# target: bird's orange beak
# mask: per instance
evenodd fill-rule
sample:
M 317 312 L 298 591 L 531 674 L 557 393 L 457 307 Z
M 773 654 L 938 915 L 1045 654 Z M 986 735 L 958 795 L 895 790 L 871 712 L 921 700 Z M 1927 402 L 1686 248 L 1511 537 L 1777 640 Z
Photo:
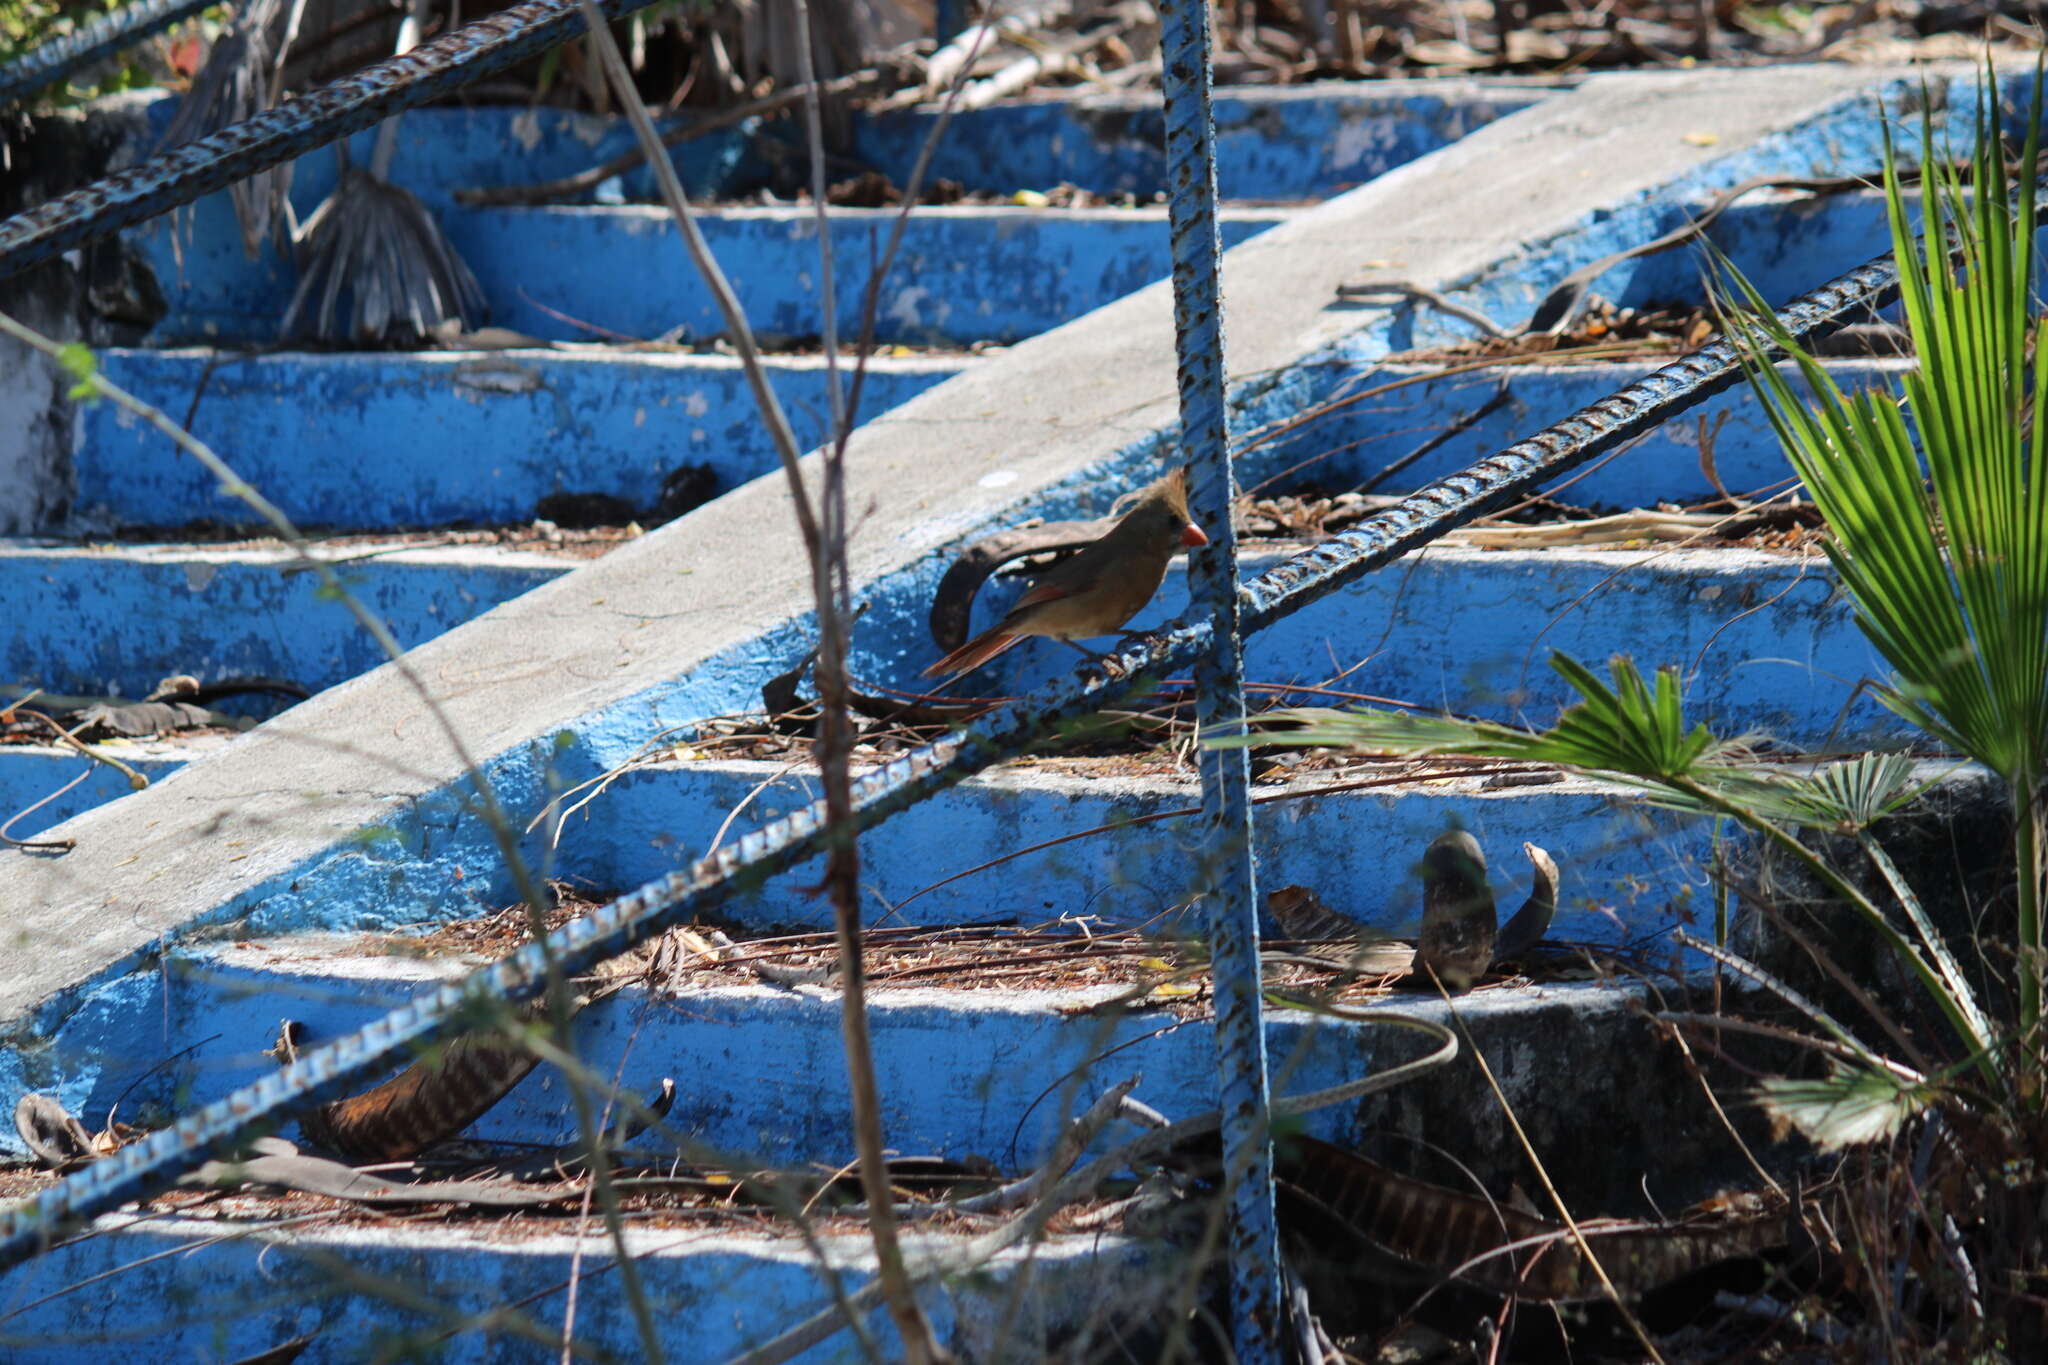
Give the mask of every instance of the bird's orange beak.
M 1192 523 L 1185 524 L 1179 538 L 1183 547 L 1194 548 L 1205 546 L 1209 543 L 1209 539 L 1201 529 Z

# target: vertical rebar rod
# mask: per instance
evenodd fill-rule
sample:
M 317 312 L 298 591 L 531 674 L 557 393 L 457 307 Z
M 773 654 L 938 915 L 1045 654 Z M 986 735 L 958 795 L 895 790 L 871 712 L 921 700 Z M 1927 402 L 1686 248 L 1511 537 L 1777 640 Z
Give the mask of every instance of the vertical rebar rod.
M 1212 22 L 1208 0 L 1166 0 L 1162 4 L 1166 142 L 1182 449 L 1190 467 L 1192 515 L 1211 540 L 1191 556 L 1189 576 L 1193 617 L 1209 625 L 1211 646 L 1195 663 L 1198 723 L 1203 730 L 1242 723 L 1244 714 L 1236 541 L 1230 514 L 1235 491 L 1228 449 L 1215 154 L 1211 106 Z M 1201 750 L 1202 813 L 1198 875 L 1210 929 L 1226 1182 L 1233 1344 L 1241 1365 L 1276 1363 L 1280 1289 L 1272 1175 L 1247 750 Z

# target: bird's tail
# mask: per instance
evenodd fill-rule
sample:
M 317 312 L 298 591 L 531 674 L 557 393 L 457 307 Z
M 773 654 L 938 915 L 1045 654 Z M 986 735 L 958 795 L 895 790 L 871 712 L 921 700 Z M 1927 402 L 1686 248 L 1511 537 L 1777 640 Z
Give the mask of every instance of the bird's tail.
M 968 641 L 944 656 L 922 672 L 924 677 L 950 677 L 969 672 L 980 667 L 1015 645 L 1026 637 L 1005 632 L 998 628 L 990 630 Z

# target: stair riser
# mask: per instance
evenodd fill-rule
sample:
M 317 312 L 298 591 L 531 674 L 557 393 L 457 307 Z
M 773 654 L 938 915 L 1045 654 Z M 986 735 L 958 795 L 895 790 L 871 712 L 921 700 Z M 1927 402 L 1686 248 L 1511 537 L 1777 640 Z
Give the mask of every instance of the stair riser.
M 543 497 L 564 493 L 601 493 L 623 500 L 645 517 L 656 505 L 666 473 L 698 465 L 719 493 L 772 470 L 776 457 L 739 366 L 718 358 L 629 356 L 575 359 L 544 352 L 416 356 L 288 354 L 256 357 L 122 350 L 101 356 L 107 376 L 176 418 L 194 410 L 191 430 L 213 445 L 238 473 L 305 526 L 356 530 L 532 520 Z M 175 527 L 207 518 L 246 523 L 251 514 L 160 434 L 105 402 L 79 410 L 74 472 L 74 518 L 88 525 Z M 823 366 L 779 361 L 769 371 L 799 439 L 807 447 L 822 440 L 830 421 Z M 869 367 L 861 412 L 876 415 L 957 372 L 963 361 L 882 360 Z
M 1392 81 L 1360 87 L 1305 87 L 1267 92 L 1219 89 L 1212 103 L 1219 192 L 1227 199 L 1288 201 L 1324 196 L 1366 181 L 1459 139 L 1475 128 L 1535 103 L 1551 91 L 1492 83 L 1432 89 L 1433 82 Z M 1113 98 L 1021 100 L 954 117 L 932 156 L 930 177 L 956 180 L 972 189 L 1001 192 L 1071 183 L 1102 193 L 1158 194 L 1166 189 L 1163 106 L 1155 99 Z M 859 152 L 902 180 L 939 117 L 930 110 L 909 110 L 861 120 L 854 127 Z M 1322 93 L 1341 88 L 1342 98 Z
M 72 750 L 30 746 L 0 745 L 0 823 L 12 839 L 28 839 L 82 812 L 131 793 L 129 778 Z M 184 766 L 185 758 L 135 754 L 131 745 L 98 746 L 140 772 L 153 784 Z M 83 772 L 85 779 L 66 791 L 59 791 Z M 32 812 L 21 814 L 46 798 L 52 798 Z
M 1644 670 L 1675 665 L 1686 676 L 1688 714 L 1730 736 L 1754 730 L 1795 746 L 1898 737 L 1903 723 L 1865 698 L 1844 709 L 1857 680 L 1884 667 L 1856 626 L 1823 560 L 1737 551 L 1497 551 L 1434 549 L 1374 574 L 1246 639 L 1246 679 L 1266 684 L 1307 683 L 1497 719 L 1547 725 L 1575 695 L 1547 663 L 1552 650 L 1567 652 L 1603 672 L 1611 654 L 1629 654 Z M 922 691 L 918 670 L 938 656 L 922 617 L 928 597 L 915 589 L 883 595 L 855 635 L 854 671 L 869 680 Z M 1018 695 L 1068 673 L 1084 661 L 1055 642 L 1026 640 L 952 690 L 964 696 Z M 1179 565 L 1131 629 L 1154 629 L 1186 611 L 1184 575 Z M 992 580 L 975 607 L 973 629 L 992 627 L 1020 594 L 1023 580 Z M 1247 577 L 1275 562 L 1258 555 L 1245 560 Z M 1298 704 L 1341 704 L 1302 696 Z
M 1071 320 L 1169 274 L 1171 252 L 1161 210 L 1076 214 L 1053 210 L 990 208 L 925 211 L 913 216 L 877 307 L 876 337 L 886 343 L 951 346 L 1018 342 Z M 663 208 L 638 207 L 444 211 L 439 217 L 446 236 L 477 276 L 495 324 L 548 340 L 656 339 L 680 329 L 684 340 L 704 340 L 724 334 L 726 326 Z M 172 219 L 162 219 L 135 231 L 131 238 L 176 302 L 148 338 L 153 345 L 274 342 L 298 281 L 295 269 L 268 250 L 254 263 L 245 257 L 226 210 L 208 201 L 197 206 L 194 237 L 174 245 Z M 699 220 L 707 242 L 746 306 L 751 327 L 770 339 L 818 337 L 819 254 L 811 211 L 791 208 L 706 213 Z M 841 336 L 857 336 L 868 275 L 880 258 L 896 215 L 889 210 L 835 210 L 832 222 Z M 1222 222 L 1226 248 L 1275 224 L 1283 211 L 1236 210 Z
M 1338 371 L 1311 384 L 1299 405 L 1305 415 L 1328 404 L 1330 411 L 1289 430 L 1242 431 L 1238 469 L 1241 485 L 1267 495 L 1303 489 L 1327 493 L 1371 483 L 1374 494 L 1399 494 L 1451 475 L 1525 438 L 1563 415 L 1600 401 L 1638 378 L 1656 361 L 1628 363 L 1504 367 L 1408 384 L 1380 396 L 1337 406 L 1357 391 L 1432 373 L 1438 368 L 1381 363 L 1365 371 Z M 1740 497 L 1780 494 L 1794 475 L 1764 411 L 1748 389 L 1738 386 L 1655 431 L 1611 459 L 1599 461 L 1552 486 L 1559 502 L 1606 511 L 1702 503 L 1728 492 Z M 1829 371 L 1844 390 L 1898 387 L 1911 363 L 1899 360 L 1829 361 Z M 1461 422 L 1460 433 L 1383 480 L 1382 470 Z M 1699 423 L 1706 422 L 1717 488 L 1703 464 Z M 1474 419 L 1503 386 L 1509 394 L 1506 403 Z
M 1267 800 L 1253 812 L 1263 888 L 1306 883 L 1339 913 L 1387 933 L 1414 935 L 1422 912 L 1416 867 L 1427 844 L 1448 828 L 1466 828 L 1482 841 L 1503 920 L 1520 905 L 1531 884 L 1524 840 L 1551 851 L 1564 873 L 1553 936 L 1597 943 L 1648 942 L 1676 923 L 1710 915 L 1711 832 L 1705 822 L 1660 813 L 1582 782 L 1487 789 L 1480 778 L 1450 783 L 1362 790 L 1312 798 Z M 1134 925 L 1168 912 L 1190 893 L 1194 818 L 1147 819 L 1199 805 L 1193 781 L 1159 782 L 1084 773 L 1057 775 L 1012 769 L 966 782 L 924 804 L 918 821 L 885 823 L 860 841 L 872 922 L 895 924 L 1041 923 L 1069 914 L 1098 916 L 1107 924 Z M 751 826 L 802 806 L 816 795 L 815 776 L 781 772 L 782 764 L 690 762 L 627 774 L 563 826 L 557 866 L 595 886 L 638 886 L 707 853 L 727 813 L 760 788 L 733 827 Z M 721 912 L 758 927 L 830 928 L 830 906 L 812 894 L 823 865 L 814 861 L 728 902 Z M 1014 858 L 893 908 L 942 879 L 1021 852 Z M 1299 778 L 1290 787 L 1304 790 L 1338 780 L 1320 773 Z M 1253 799 L 1277 798 L 1291 788 L 1261 783 Z M 1024 853 L 1042 841 L 1088 835 L 1054 848 Z
M 383 663 L 383 655 L 342 604 L 326 599 L 313 573 L 291 569 L 275 553 L 250 559 L 15 551 L 0 555 L 0 598 L 15 605 L 0 628 L 0 675 L 59 694 L 143 697 L 166 675 L 185 672 L 206 680 L 253 674 L 284 677 L 319 690 Z M 408 648 L 555 577 L 572 565 L 531 555 L 448 555 L 435 559 L 373 558 L 341 567 L 344 582 Z
M 740 369 L 728 361 L 690 357 L 566 357 L 543 352 L 412 356 L 299 354 L 213 357 L 206 353 L 109 350 L 100 359 L 109 377 L 164 411 L 183 417 L 248 479 L 305 526 L 345 529 L 525 521 L 550 494 L 595 492 L 652 509 L 665 471 L 702 465 L 720 491 L 772 470 L 775 457 Z M 1246 431 L 1240 482 L 1268 493 L 1359 486 L 1435 432 L 1468 416 L 1506 383 L 1510 401 L 1374 489 L 1401 492 L 1451 474 L 1538 429 L 1548 417 L 1602 399 L 1641 372 L 1637 365 L 1507 368 L 1409 385 L 1375 400 L 1340 406 L 1274 438 Z M 211 478 L 154 431 L 105 402 L 78 410 L 72 518 L 83 526 L 174 527 L 206 519 L 247 519 L 246 509 L 218 494 Z M 1558 491 L 1564 501 L 1608 510 L 1718 497 L 1702 465 L 1697 422 L 1672 424 Z M 1725 489 L 1742 494 L 1780 488 L 1792 474 L 1763 411 L 1746 390 L 1705 404 L 1716 475 Z M 966 368 L 963 360 L 875 360 L 864 384 L 862 412 L 876 416 Z M 822 439 L 828 407 L 821 365 L 780 363 L 770 370 L 801 443 Z M 1347 391 L 1427 373 L 1419 367 L 1379 366 L 1368 377 L 1324 378 L 1302 396 L 1300 411 L 1341 402 Z M 1830 369 L 1845 389 L 1897 384 L 1905 361 L 1837 362 Z
M 1599 664 L 1615 653 L 1629 654 L 1645 667 L 1676 666 L 1688 672 L 1691 713 L 1727 734 L 1756 730 L 1796 745 L 1890 737 L 1902 732 L 1888 713 L 1861 698 L 1843 712 L 1855 680 L 1882 668 L 1818 561 L 1730 552 L 1678 555 L 1437 551 L 1287 618 L 1246 642 L 1248 678 L 1264 683 L 1320 683 L 1363 663 L 1334 687 L 1463 712 L 1546 724 L 1573 695 L 1546 664 L 1551 649 Z M 7 676 L 58 692 L 142 696 L 170 671 L 212 678 L 260 672 L 327 687 L 382 660 L 341 605 L 324 600 L 312 576 L 270 561 L 21 552 L 0 557 L 0 582 L 24 605 L 0 635 L 0 659 Z M 345 566 L 344 579 L 409 647 L 574 567 L 527 554 L 367 558 Z M 895 584 L 855 633 L 854 668 L 868 680 L 922 688 L 915 672 L 935 654 L 921 617 L 929 597 Z M 1033 641 L 999 658 L 961 689 L 966 695 L 1014 695 L 1068 672 L 1078 660 L 1055 644 Z M 1185 608 L 1178 572 L 1132 628 L 1160 626 Z M 976 627 L 993 624 L 1021 590 L 1016 582 L 997 581 L 976 608 Z
M 1172 1117 L 1190 1117 L 1216 1106 L 1216 1060 L 1209 1022 L 1154 1008 L 1105 1019 L 1073 1011 L 1113 993 L 983 990 L 875 990 L 869 1013 L 887 1144 L 900 1153 L 989 1158 L 1006 1169 L 1029 1168 L 1069 1117 L 1113 1082 L 1140 1076 L 1137 1096 Z M 76 1112 L 99 1116 L 126 1091 L 124 1114 L 172 1104 L 181 1112 L 263 1076 L 277 1064 L 264 1054 L 284 1017 L 298 1020 L 316 1042 L 362 1026 L 459 966 L 394 959 L 335 960 L 302 943 L 224 947 L 213 960 L 182 959 L 101 985 L 29 1053 L 0 1053 L 5 1084 L 50 1093 Z M 725 987 L 650 1002 L 636 987 L 587 1009 L 575 1021 L 574 1050 L 594 1081 L 644 1095 L 672 1076 L 679 1094 L 655 1147 L 682 1145 L 744 1161 L 838 1161 L 853 1153 L 837 993 Z M 1672 1096 L 1673 1112 L 1686 1108 L 1682 1062 L 1653 1043 L 1633 987 L 1576 983 L 1541 988 L 1482 991 L 1460 999 L 1457 1011 L 1562 1189 L 1604 1212 L 1639 1207 L 1641 1172 L 1651 1169 L 1660 1200 L 1731 1158 L 1706 1123 L 1675 1140 L 1671 1115 L 1641 1113 L 1640 1095 Z M 1306 1116 L 1307 1132 L 1351 1144 L 1375 1134 L 1440 1144 L 1489 1183 L 1515 1179 L 1524 1162 L 1480 1070 L 1467 1055 L 1410 1086 Z M 1279 1094 L 1341 1084 L 1421 1055 L 1435 1045 L 1419 1032 L 1268 1011 L 1265 1040 Z M 574 1139 L 575 1117 L 566 1077 L 543 1066 L 468 1130 L 482 1138 L 549 1143 Z M 1442 1002 L 1416 993 L 1387 1003 L 1397 1013 L 1445 1020 Z M 1595 1152 L 1578 1139 L 1589 1127 L 1610 1135 Z M 183 1047 L 175 1063 L 143 1076 Z
M 384 1340 L 430 1343 L 431 1358 L 457 1365 L 554 1358 L 555 1351 L 502 1328 L 474 1330 L 511 1306 L 545 1332 L 562 1331 L 568 1284 L 576 1282 L 575 1342 L 615 1360 L 642 1359 L 645 1350 L 602 1227 L 578 1247 L 575 1218 L 550 1218 L 547 1232 L 415 1223 L 286 1229 L 270 1237 L 232 1236 L 242 1226 L 210 1219 L 162 1219 L 127 1229 L 127 1218 L 105 1220 L 94 1235 L 53 1252 L 9 1275 L 7 1306 L 62 1295 L 0 1320 L 0 1351 L 18 1365 L 94 1365 L 142 1348 L 168 1359 L 240 1360 L 314 1333 L 297 1362 L 314 1365 L 362 1361 Z M 1062 1336 L 1162 1296 L 1175 1260 L 1169 1250 L 1111 1234 L 1061 1239 L 1000 1258 L 977 1275 L 947 1277 L 920 1296 L 936 1333 L 967 1361 L 1030 1360 Z M 628 1245 L 667 1359 L 680 1362 L 718 1362 L 766 1342 L 820 1310 L 828 1302 L 816 1262 L 794 1238 L 723 1234 L 687 1225 L 659 1231 L 630 1225 Z M 824 1238 L 826 1253 L 854 1290 L 873 1273 L 861 1238 Z M 809 1365 L 867 1360 L 853 1335 L 844 1332 L 797 1358 Z M 898 1346 L 884 1310 L 874 1312 L 868 1326 L 893 1359 Z M 1030 1290 L 1018 1295 L 1016 1275 L 1028 1263 Z

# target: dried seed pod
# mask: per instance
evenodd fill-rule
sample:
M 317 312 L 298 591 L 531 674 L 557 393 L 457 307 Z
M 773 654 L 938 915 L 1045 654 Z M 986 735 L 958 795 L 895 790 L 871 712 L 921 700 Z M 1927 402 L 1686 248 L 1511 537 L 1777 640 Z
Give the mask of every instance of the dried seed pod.
M 30 1093 L 21 1098 L 13 1113 L 15 1129 L 24 1144 L 46 1169 L 67 1170 L 90 1161 L 100 1154 L 92 1136 L 57 1100 L 39 1093 Z
M 307 1138 L 348 1161 L 362 1164 L 409 1160 L 436 1143 L 458 1133 L 492 1107 L 535 1067 L 538 1059 L 530 1049 L 495 1030 L 479 1030 L 458 1035 L 434 1056 L 421 1058 L 396 1077 L 367 1092 L 321 1106 L 301 1116 L 300 1125 Z
M 1467 832 L 1455 830 L 1436 837 L 1423 858 L 1424 910 L 1416 957 L 1417 968 L 1430 968 L 1448 990 L 1467 990 L 1492 962 L 1497 928 L 1496 909 L 1480 844 Z
M 1560 878 L 1557 865 L 1547 851 L 1526 841 L 1522 849 L 1532 863 L 1533 881 L 1531 893 L 1523 905 L 1500 930 L 1497 936 L 1494 951 L 1496 961 L 1515 958 L 1540 941 L 1546 933 L 1557 906 Z

